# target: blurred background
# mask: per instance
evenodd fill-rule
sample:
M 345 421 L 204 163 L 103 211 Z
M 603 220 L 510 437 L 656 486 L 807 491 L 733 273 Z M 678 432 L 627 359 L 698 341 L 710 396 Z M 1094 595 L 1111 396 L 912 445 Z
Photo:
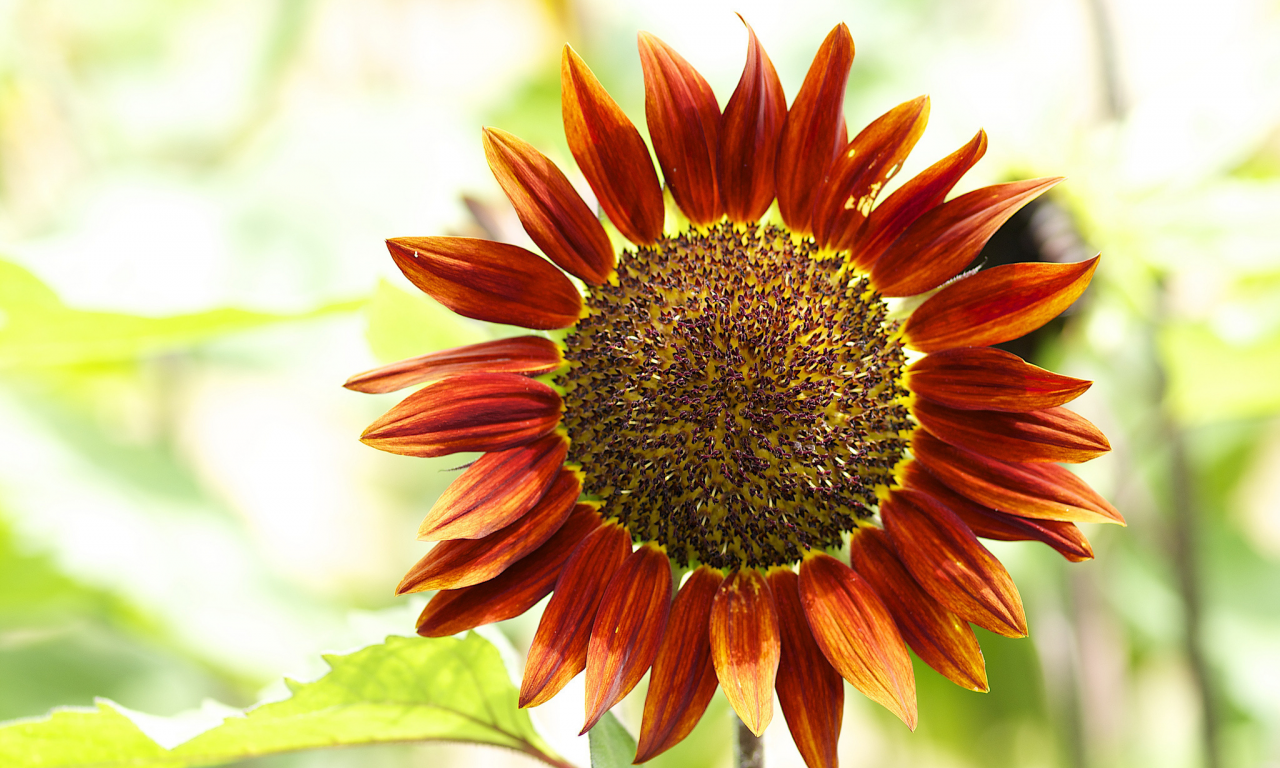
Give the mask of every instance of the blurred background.
M 391 236 L 490 231 L 523 237 L 484 162 L 479 128 L 494 124 L 532 141 L 575 177 L 559 121 L 559 46 L 570 41 L 644 132 L 637 29 L 650 30 L 685 54 L 726 102 L 741 72 L 747 37 L 734 9 L 755 26 L 791 98 L 828 29 L 844 20 L 858 44 L 845 110 L 854 130 L 900 102 L 930 93 L 933 121 L 899 181 L 987 129 L 991 150 L 957 190 L 1034 175 L 1067 175 L 1049 200 L 1014 219 L 986 256 L 1074 260 L 1103 252 L 1094 286 L 1068 316 L 1018 349 L 1042 365 L 1098 382 L 1074 407 L 1104 428 L 1116 449 L 1080 471 L 1127 515 L 1129 528 L 1091 528 L 1097 560 L 1073 566 L 1041 545 L 992 543 L 1020 585 L 1033 632 L 1023 641 L 982 634 L 993 691 L 967 693 L 918 664 L 921 726 L 916 734 L 850 690 L 841 745 L 843 766 L 1043 766 L 1047 768 L 1280 766 L 1280 44 L 1280 4 L 1270 0 L 1199 3 L 1138 0 L 909 0 L 894 3 L 515 0 L 0 0 L 0 719 L 27 717 L 103 695 L 147 714 L 174 715 L 213 699 L 238 708 L 281 691 L 280 676 L 313 677 L 325 669 L 318 655 L 410 633 L 421 601 L 393 598 L 391 589 L 427 546 L 414 541 L 417 522 L 466 457 L 426 461 L 383 454 L 358 444 L 360 430 L 396 401 L 343 391 L 346 376 L 384 362 L 487 338 L 498 332 L 435 307 L 397 274 L 381 242 Z M 251 761 L 254 767 L 533 764 L 516 755 L 430 746 L 384 747 Z M 719 696 L 694 736 L 657 765 L 729 766 L 732 716 Z M 555 747 L 585 766 L 580 682 L 533 715 Z M 766 737 L 769 766 L 802 765 L 779 716 Z M 536 628 L 536 611 L 501 628 L 518 650 Z M 619 714 L 636 731 L 642 698 L 633 694 Z

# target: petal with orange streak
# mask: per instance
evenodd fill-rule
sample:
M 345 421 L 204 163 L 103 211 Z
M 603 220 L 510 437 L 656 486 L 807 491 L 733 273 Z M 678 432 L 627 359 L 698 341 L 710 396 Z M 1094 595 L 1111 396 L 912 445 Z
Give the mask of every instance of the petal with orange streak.
M 699 226 L 719 220 L 722 213 L 717 190 L 717 159 L 720 110 L 712 89 L 698 72 L 672 48 L 649 32 L 639 32 L 638 41 L 645 86 L 646 117 L 651 140 L 666 182 L 675 201 L 690 221 Z
M 625 529 L 615 523 L 607 523 L 587 536 L 570 557 L 556 583 L 555 590 L 543 614 L 528 653 L 519 700 L 519 707 L 537 706 L 549 700 L 586 666 L 588 642 L 597 609 L 610 579 L 631 551 L 630 538 Z
M 1078 522 L 1113 523 L 1124 524 L 1124 519 L 1117 510 L 1069 470 L 1055 464 L 1028 462 L 1003 462 L 945 443 L 921 427 L 912 434 L 911 452 L 937 479 L 964 496 L 998 511 L 1029 518 Z
M 956 684 L 967 689 L 984 692 L 989 689 L 982 652 L 970 626 L 956 614 L 941 605 L 919 585 L 896 555 L 886 533 L 881 529 L 865 528 L 855 533 L 850 544 L 850 561 L 855 571 L 869 582 L 885 604 L 908 645 L 930 666 Z
M 858 232 L 864 224 L 881 189 L 900 169 L 903 162 L 925 130 L 929 112 L 929 98 L 922 96 L 896 107 L 869 124 L 837 155 L 826 181 L 819 192 L 813 215 L 814 236 L 819 246 L 841 251 L 852 247 Z
M 890 710 L 914 731 L 918 721 L 914 674 L 909 655 L 893 620 L 884 604 L 867 581 L 843 563 L 828 555 L 818 553 L 807 556 L 801 565 L 799 578 L 801 602 L 815 641 L 827 659 L 840 675 L 868 697 Z
M 772 719 L 773 690 L 781 652 L 780 628 L 768 582 L 759 571 L 751 568 L 736 571 L 721 584 L 714 599 L 710 620 L 710 633 L 712 656 L 717 677 L 728 700 L 744 724 L 759 737 Z
M 978 537 L 1007 541 L 1039 541 L 1053 548 L 1070 561 L 1078 562 L 1094 558 L 1090 544 L 1077 526 L 1071 522 L 1027 518 L 996 511 L 954 492 L 936 478 L 917 461 L 912 461 L 904 468 L 903 485 L 932 497 L 952 510 Z
M 846 24 L 840 23 L 830 32 L 818 50 L 799 91 L 787 114 L 780 138 L 775 169 L 776 193 L 781 215 L 788 228 L 798 234 L 808 234 L 811 229 L 811 219 L 819 188 L 825 179 L 837 153 L 846 146 L 847 137 L 841 130 L 846 85 L 854 53 L 853 41 Z
M 985 153 L 987 146 L 987 136 L 981 129 L 970 142 L 906 182 L 872 211 L 865 225 L 858 231 L 853 250 L 854 264 L 864 268 L 870 267 L 901 234 L 925 212 L 940 204 L 958 181 Z
M 563 435 L 553 433 L 530 444 L 482 456 L 451 484 L 438 499 L 420 525 L 417 538 L 421 541 L 442 541 L 452 539 L 477 539 L 488 535 L 514 522 L 530 510 L 546 493 L 566 457 L 569 442 Z
M 563 50 L 561 75 L 563 120 L 569 148 L 608 217 L 622 234 L 635 244 L 651 244 L 662 236 L 664 215 L 661 187 L 648 150 L 638 131 L 579 56 L 567 44 Z
M 1019 593 L 1006 569 L 977 539 L 969 528 L 952 511 L 929 496 L 908 489 L 897 489 L 879 505 L 881 518 L 897 553 L 917 582 L 946 609 L 988 630 L 1010 637 L 1024 637 L 1027 633 L 1026 619 Z
M 842 721 L 844 694 L 841 677 L 829 663 L 814 639 L 806 619 L 799 592 L 799 576 L 789 569 L 777 568 L 769 572 L 768 579 L 778 614 L 782 645 L 782 652 L 776 682 L 776 690 L 788 728 L 799 751 L 809 768 L 835 768 L 838 764 L 837 748 Z
M 352 376 L 345 382 L 344 387 L 364 393 L 381 394 L 466 372 L 503 372 L 534 376 L 551 372 L 565 363 L 560 347 L 550 339 L 534 336 L 522 336 L 463 346 L 400 361 Z
M 967 347 L 936 352 L 928 355 L 909 366 L 907 373 L 907 386 L 913 393 L 952 408 L 1022 412 L 1060 406 L 1080 396 L 1091 386 L 1092 382 L 1065 376 L 1037 367 L 1008 352 L 990 347 Z
M 712 659 L 709 627 L 713 600 L 724 578 L 719 572 L 707 566 L 701 566 L 691 574 L 676 596 L 657 656 L 654 661 L 644 707 L 635 763 L 643 763 L 673 747 L 691 732 L 705 711 L 716 689 L 717 679 Z
M 380 450 L 410 456 L 429 457 L 446 455 L 462 451 L 501 451 L 532 442 L 552 432 L 559 422 L 562 405 L 559 395 L 547 385 L 521 375 L 508 373 L 464 373 L 431 383 L 406 398 L 368 427 L 361 436 L 361 441 Z
M 600 221 L 581 198 L 563 173 L 552 161 L 531 145 L 515 136 L 499 129 L 485 128 L 484 133 L 484 148 L 489 167 L 511 202 L 527 234 L 549 259 L 563 269 L 590 284 L 599 285 L 606 281 L 614 268 L 616 260 L 612 245 Z
M 562 468 L 543 497 L 523 516 L 504 528 L 478 539 L 459 539 L 439 542 L 405 576 L 397 589 L 398 594 L 444 589 L 455 589 L 480 583 L 492 579 L 544 543 L 565 523 L 581 491 L 581 477 L 576 471 Z
M 932 352 L 966 346 L 986 346 L 1012 340 L 1037 329 L 1069 307 L 1083 292 L 1090 282 L 1099 257 L 1071 264 L 1023 263 L 996 266 L 952 283 L 931 297 L 915 310 L 904 325 L 903 332 L 906 345 L 921 352 Z
M 543 545 L 492 580 L 473 586 L 439 592 L 430 601 L 419 616 L 417 623 L 417 634 L 427 637 L 445 637 L 483 625 L 512 618 L 527 611 L 551 591 L 568 558 L 584 537 L 601 525 L 601 517 L 592 504 L 578 504 L 563 526 Z
M 533 253 L 517 246 L 478 239 L 457 237 L 406 237 L 387 240 L 387 245 L 396 265 L 415 286 L 457 314 L 479 320 L 544 330 L 568 327 L 579 320 L 582 299 L 571 281 L 550 263 Z
M 581 734 L 591 729 L 602 715 L 635 687 L 650 667 L 657 653 L 665 629 L 672 600 L 671 571 L 669 561 L 663 551 L 653 544 L 646 544 L 629 555 L 610 581 L 595 617 L 589 642 L 586 671 L 586 719 Z
M 916 399 L 911 406 L 912 413 L 932 434 L 949 443 L 990 457 L 1006 461 L 1052 462 L 1082 463 L 1110 451 L 1110 445 L 1103 433 L 1087 419 L 1067 409 L 1058 407 L 1019 413 L 955 409 L 923 399 Z
M 768 210 L 774 198 L 775 186 L 775 165 L 778 143 L 787 112 L 785 95 L 776 71 L 753 30 L 744 20 L 749 36 L 746 64 L 740 80 L 723 113 L 719 135 L 718 166 L 718 185 L 720 198 L 727 216 L 735 222 L 757 221 Z
M 871 282 L 886 297 L 906 297 L 930 291 L 952 278 L 972 262 L 998 228 L 1022 207 L 1061 181 L 1059 177 L 996 184 L 972 191 L 927 211 L 890 245 L 871 267 Z

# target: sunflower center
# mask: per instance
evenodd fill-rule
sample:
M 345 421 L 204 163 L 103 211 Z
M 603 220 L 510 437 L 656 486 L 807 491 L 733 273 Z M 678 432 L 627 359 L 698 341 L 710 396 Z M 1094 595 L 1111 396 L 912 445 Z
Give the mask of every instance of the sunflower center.
M 811 240 L 795 242 L 784 228 L 723 225 L 666 239 L 620 259 L 617 283 L 592 288 L 586 303 L 590 311 L 566 340 L 570 369 L 558 379 L 565 390 L 565 423 L 571 440 L 569 459 L 583 465 L 585 494 L 602 502 L 601 513 L 618 518 L 636 539 L 659 542 L 681 566 L 696 562 L 724 568 L 779 565 L 798 561 L 807 549 L 835 547 L 876 505 L 875 487 L 887 484 L 904 451 L 910 423 L 901 378 L 905 360 L 882 300 L 863 279 L 839 273 L 839 261 L 819 260 Z

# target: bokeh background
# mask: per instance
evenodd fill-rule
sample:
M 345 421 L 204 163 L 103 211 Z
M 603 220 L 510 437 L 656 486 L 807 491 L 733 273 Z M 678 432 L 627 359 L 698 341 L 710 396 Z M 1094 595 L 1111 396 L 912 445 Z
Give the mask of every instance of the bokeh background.
M 1203 3 L 1130 0 L 925 0 L 839 2 L 499 0 L 1 0 L 0 5 L 0 718 L 27 717 L 103 695 L 139 712 L 166 715 L 279 695 L 282 675 L 311 678 L 325 670 L 318 655 L 409 633 L 421 601 L 393 598 L 392 587 L 427 546 L 413 541 L 417 522 L 466 457 L 427 461 L 381 454 L 356 442 L 361 429 L 395 401 L 343 391 L 346 376 L 386 361 L 487 338 L 498 330 L 454 317 L 411 290 L 381 246 L 386 236 L 490 232 L 520 242 L 524 238 L 482 159 L 480 126 L 505 127 L 572 168 L 559 121 L 559 46 L 572 42 L 644 132 L 636 30 L 655 32 L 703 71 L 724 105 L 740 74 L 747 38 L 734 9 L 752 21 L 792 97 L 819 42 L 837 21 L 848 23 L 858 47 L 845 108 L 852 128 L 921 93 L 932 94 L 932 123 L 899 181 L 986 129 L 991 150 L 957 191 L 1018 177 L 1065 174 L 1069 180 L 997 238 L 998 248 L 1034 259 L 1104 258 L 1087 298 L 1023 351 L 1041 364 L 1098 382 L 1075 406 L 1109 434 L 1116 450 L 1080 470 L 1128 516 L 1129 528 L 1091 528 L 1097 560 L 1073 566 L 1039 544 L 992 545 L 1021 586 L 1033 633 L 1020 642 L 983 634 L 992 692 L 963 692 L 918 664 L 921 724 L 916 734 L 850 690 L 841 747 L 844 766 L 1042 766 L 1049 768 L 1280 766 L 1280 42 L 1280 5 L 1273 0 Z M 453 746 L 397 746 L 259 759 L 254 767 L 533 764 L 518 756 Z M 658 764 L 727 767 L 732 759 L 731 714 L 719 697 L 693 737 Z M 558 750 L 585 765 L 579 683 L 534 716 Z M 767 736 L 769 766 L 801 765 L 779 716 Z M 537 612 L 501 627 L 517 651 L 531 639 Z M 634 694 L 619 714 L 635 731 L 641 699 Z

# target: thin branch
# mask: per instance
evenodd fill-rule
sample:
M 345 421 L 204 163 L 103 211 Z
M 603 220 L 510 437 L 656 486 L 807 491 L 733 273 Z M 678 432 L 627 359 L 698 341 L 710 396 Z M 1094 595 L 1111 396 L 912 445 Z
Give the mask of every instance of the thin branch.
M 737 724 L 737 745 L 736 760 L 737 768 L 764 768 L 764 750 L 763 739 L 755 735 L 739 718 Z

